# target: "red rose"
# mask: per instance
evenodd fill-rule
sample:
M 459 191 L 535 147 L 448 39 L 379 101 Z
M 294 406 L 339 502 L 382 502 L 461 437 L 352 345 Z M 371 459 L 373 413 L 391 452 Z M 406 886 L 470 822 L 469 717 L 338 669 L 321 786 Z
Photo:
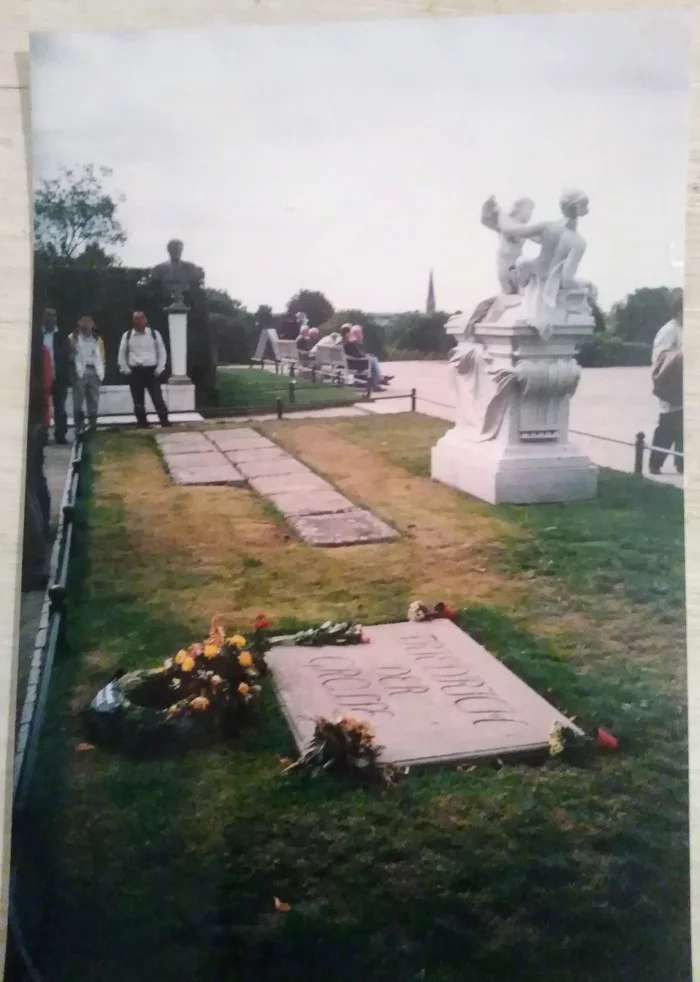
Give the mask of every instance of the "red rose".
M 596 731 L 596 743 L 599 748 L 610 750 L 614 750 L 618 748 L 619 744 L 618 740 L 611 734 L 603 728 L 598 728 Z
M 266 617 L 264 613 L 258 613 L 255 620 L 254 626 L 256 630 L 262 630 L 266 629 L 270 627 L 270 623 Z

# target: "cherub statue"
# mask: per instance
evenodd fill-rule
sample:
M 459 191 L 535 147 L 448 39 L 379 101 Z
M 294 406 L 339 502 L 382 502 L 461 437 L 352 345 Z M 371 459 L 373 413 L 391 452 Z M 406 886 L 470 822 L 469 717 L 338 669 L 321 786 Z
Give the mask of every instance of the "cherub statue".
M 531 260 L 517 255 L 512 261 L 512 279 L 508 278 L 508 289 L 504 293 L 522 292 L 527 321 L 545 338 L 551 334 L 557 309 L 564 293 L 577 291 L 593 299 L 596 295 L 595 287 L 589 282 L 576 279 L 577 270 L 586 248 L 585 240 L 578 230 L 578 219 L 588 214 L 589 198 L 583 191 L 567 189 L 560 197 L 561 219 L 530 224 L 516 221 L 513 212 L 505 217 L 492 197 L 482 208 L 482 222 L 497 232 L 512 245 L 512 254 L 529 239 L 541 245 L 539 255 Z M 502 250 L 506 252 L 510 246 L 499 246 L 499 258 Z M 516 292 L 511 288 L 514 281 L 516 285 Z M 499 279 L 501 272 L 499 259 Z
M 519 293 L 518 271 L 517 266 L 523 250 L 523 239 L 511 236 L 510 228 L 519 228 L 531 220 L 535 202 L 528 198 L 519 198 L 514 204 L 509 213 L 504 213 L 497 204 L 495 197 L 492 197 L 483 205 L 481 219 L 483 225 L 499 234 L 499 242 L 497 256 L 497 268 L 499 283 L 503 294 L 510 295 Z

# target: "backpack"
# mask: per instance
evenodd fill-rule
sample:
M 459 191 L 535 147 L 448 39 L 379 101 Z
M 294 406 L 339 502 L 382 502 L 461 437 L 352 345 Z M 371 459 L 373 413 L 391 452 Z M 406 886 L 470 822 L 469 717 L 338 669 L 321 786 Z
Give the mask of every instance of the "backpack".
M 150 331 L 153 342 L 156 361 L 157 366 L 159 352 L 154 329 L 148 324 L 145 330 Z M 126 348 L 126 363 L 129 364 L 129 345 L 134 329 L 130 328 L 127 335 Z
M 653 394 L 660 400 L 674 406 L 681 406 L 683 402 L 683 362 L 681 349 L 673 349 L 662 353 L 652 371 L 652 384 Z

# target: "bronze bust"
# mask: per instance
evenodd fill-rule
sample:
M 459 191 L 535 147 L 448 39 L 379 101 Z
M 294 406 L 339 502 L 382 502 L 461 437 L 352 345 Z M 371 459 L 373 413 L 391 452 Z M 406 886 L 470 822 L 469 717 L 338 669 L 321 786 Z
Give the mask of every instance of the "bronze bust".
M 152 281 L 159 283 L 171 302 L 177 304 L 184 304 L 184 293 L 202 287 L 204 279 L 204 270 L 194 264 L 182 260 L 183 244 L 180 240 L 173 239 L 168 243 L 167 248 L 170 259 L 154 267 L 151 276 Z

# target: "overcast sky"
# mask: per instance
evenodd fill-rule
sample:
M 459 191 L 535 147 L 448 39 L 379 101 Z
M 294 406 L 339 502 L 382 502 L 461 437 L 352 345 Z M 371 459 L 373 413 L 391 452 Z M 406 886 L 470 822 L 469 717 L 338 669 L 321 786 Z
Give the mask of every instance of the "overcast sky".
M 322 289 L 336 306 L 387 312 L 424 307 L 430 268 L 434 269 L 438 307 L 453 312 L 495 293 L 495 235 L 479 225 L 480 205 L 492 193 L 506 206 L 523 194 L 536 200 L 535 218 L 557 218 L 560 189 L 579 186 L 590 194 L 591 212 L 580 227 L 589 242 L 580 275 L 597 283 L 604 307 L 639 287 L 681 283 L 690 102 L 690 15 L 683 10 L 622 14 L 529 15 L 116 33 L 41 35 L 32 39 L 32 107 L 35 184 L 61 167 L 93 163 L 114 169 L 108 187 L 127 196 L 119 211 L 129 239 L 120 254 L 123 263 L 149 267 L 165 258 L 165 243 L 173 236 L 185 240 L 185 257 L 205 267 L 208 285 L 224 289 L 250 307 L 267 302 L 279 310 L 298 288 Z

